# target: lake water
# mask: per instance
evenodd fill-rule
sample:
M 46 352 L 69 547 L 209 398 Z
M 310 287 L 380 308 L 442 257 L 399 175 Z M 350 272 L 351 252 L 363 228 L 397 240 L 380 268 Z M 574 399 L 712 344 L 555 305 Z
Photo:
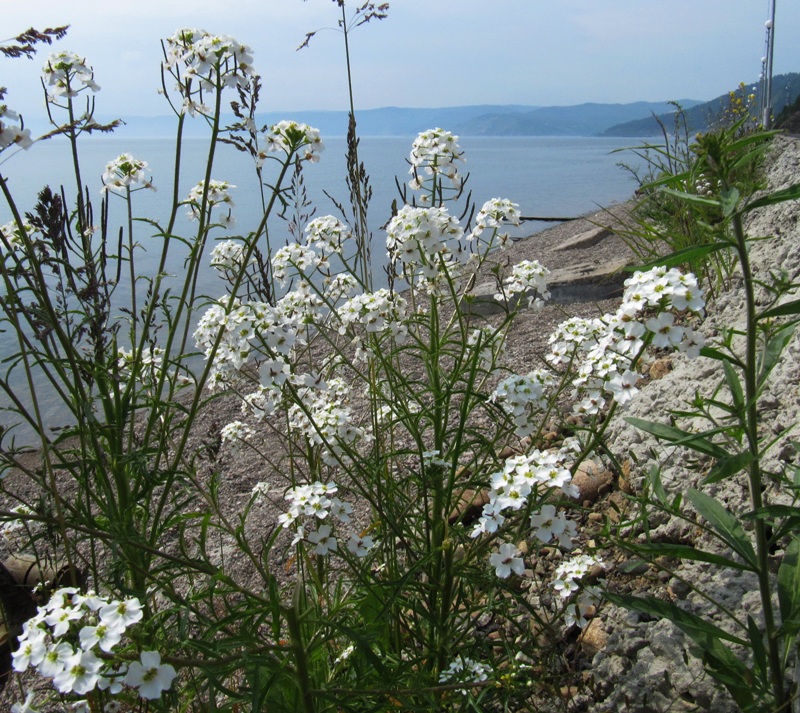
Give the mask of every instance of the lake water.
M 467 159 L 462 170 L 471 174 L 467 184 L 478 207 L 489 198 L 504 197 L 518 203 L 523 216 L 578 216 L 629 198 L 636 187 L 629 173 L 617 165 L 619 161 L 635 163 L 632 154 L 611 153 L 637 142 L 627 139 L 579 137 L 464 137 L 459 141 Z M 173 143 L 166 139 L 125 139 L 93 135 L 81 143 L 83 177 L 99 207 L 100 177 L 107 162 L 125 151 L 149 163 L 158 192 L 142 191 L 134 196 L 134 216 L 165 219 L 170 208 Z M 366 137 L 361 140 L 359 155 L 370 176 L 373 193 L 369 221 L 375 236 L 373 255 L 383 253 L 380 227 L 390 219 L 392 199 L 400 199 L 394 177 L 404 184 L 409 179 L 407 159 L 413 137 Z M 38 144 L 1 165 L 0 172 L 7 177 L 19 208 L 24 212 L 34 205 L 37 193 L 45 185 L 67 184 L 69 194 L 74 192 L 69 146 L 61 136 L 54 140 Z M 226 145 L 217 152 L 212 177 L 238 186 L 232 192 L 236 225 L 228 234 L 245 234 L 256 227 L 259 219 L 260 201 L 254 170 L 248 157 Z M 342 137 L 327 140 L 321 162 L 305 166 L 305 186 L 319 216 L 337 212 L 325 191 L 346 205 L 348 195 L 344 179 L 346 142 Z M 186 140 L 180 194 L 183 199 L 203 175 L 208 145 L 201 139 Z M 139 223 L 136 238 L 144 248 L 137 267 L 144 275 L 155 271 L 159 252 L 157 248 L 148 251 L 148 225 Z M 511 234 L 515 237 L 527 236 L 548 228 L 550 223 L 526 222 Z M 124 219 L 125 207 L 123 200 L 112 200 L 110 209 L 111 225 L 118 224 Z M 288 234 L 280 220 L 270 224 L 273 245 L 282 244 Z M 202 285 L 211 293 L 220 292 L 211 269 Z M 194 232 L 183 215 L 175 231 L 189 236 Z M 0 360 L 8 357 L 14 347 L 0 339 Z M 1 203 L 0 222 L 12 220 L 7 204 Z M 48 412 L 55 423 L 59 420 L 59 410 L 55 404 Z M 180 260 L 168 270 L 180 271 Z M 21 429 L 15 432 L 24 440 L 26 435 Z M 215 237 L 227 237 L 221 229 Z M 6 398 L 0 394 L 0 407 Z

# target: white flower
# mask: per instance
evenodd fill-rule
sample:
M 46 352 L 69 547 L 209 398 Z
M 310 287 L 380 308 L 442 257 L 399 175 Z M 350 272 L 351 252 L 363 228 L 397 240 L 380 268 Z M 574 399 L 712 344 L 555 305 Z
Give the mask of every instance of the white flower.
M 550 294 L 547 288 L 547 281 L 550 271 L 536 260 L 532 261 L 524 260 L 513 266 L 511 275 L 505 278 L 502 288 L 502 292 L 494 295 L 495 300 L 504 301 L 516 295 L 528 295 L 528 307 L 541 308 L 546 300 L 550 298 Z
M 212 249 L 210 265 L 220 272 L 239 272 L 244 266 L 244 248 L 242 244 L 232 240 L 226 240 L 219 243 Z M 254 263 L 254 258 L 250 258 L 250 264 Z
M 147 162 L 136 159 L 129 153 L 123 153 L 108 163 L 102 176 L 103 186 L 100 193 L 104 193 L 110 190 L 123 194 L 134 185 L 141 184 L 143 188 L 155 189 L 151 180 L 146 178 L 145 172 L 148 167 Z
M 229 191 L 237 187 L 225 181 L 211 180 L 206 191 L 205 180 L 202 180 L 191 189 L 187 199 L 191 207 L 187 215 L 190 220 L 199 219 L 204 193 L 206 197 L 206 206 L 208 210 L 216 206 L 228 206 L 228 214 L 217 218 L 219 222 L 225 226 L 230 226 L 235 222 L 230 209 L 235 206 Z
M 160 652 L 154 651 L 143 651 L 140 656 L 140 662 L 135 661 L 131 663 L 124 680 L 126 684 L 137 689 L 140 697 L 151 700 L 160 698 L 162 691 L 168 690 L 177 674 L 173 666 L 169 664 L 161 664 Z
M 563 518 L 557 514 L 556 508 L 551 504 L 545 504 L 538 513 L 533 513 L 530 518 L 530 526 L 535 530 L 534 534 L 541 542 L 545 544 L 549 543 L 553 536 L 557 536 L 563 532 L 565 527 L 565 522 Z
M 336 539 L 331 533 L 331 527 L 326 524 L 321 526 L 318 530 L 308 535 L 308 541 L 315 545 L 314 552 L 319 555 L 326 555 L 337 549 L 337 543 Z
M 221 430 L 220 434 L 222 443 L 231 442 L 246 442 L 255 435 L 254 429 L 238 420 L 227 424 Z
M 38 710 L 33 706 L 35 695 L 33 692 L 27 692 L 24 702 L 19 702 L 12 704 L 11 713 L 38 713 Z
M 478 238 L 488 229 L 492 231 L 492 236 L 488 242 L 488 247 L 492 247 L 496 241 L 503 248 L 507 242 L 509 237 L 508 233 L 499 233 L 499 228 L 507 223 L 516 226 L 520 225 L 521 215 L 518 204 L 514 203 L 507 199 L 494 198 L 484 203 L 475 220 L 475 227 L 469 235 L 467 240 L 474 240 Z
M 645 323 L 646 328 L 654 334 L 652 341 L 653 346 L 661 348 L 668 348 L 676 346 L 681 342 L 683 335 L 683 328 L 674 324 L 674 315 L 670 312 L 660 312 L 657 317 L 648 319 Z
M 509 577 L 512 572 L 521 576 L 524 572 L 524 563 L 522 558 L 517 557 L 518 551 L 517 547 L 511 543 L 504 543 L 499 546 L 498 551 L 490 555 L 489 561 L 491 565 L 495 567 L 495 571 L 497 576 L 504 579 Z
M 96 626 L 84 626 L 79 633 L 80 645 L 85 650 L 89 650 L 98 644 L 103 651 L 110 653 L 114 647 L 118 644 L 122 637 L 124 629 L 120 627 L 114 627 L 104 623 L 100 623 Z
M 85 60 L 74 53 L 65 51 L 51 53 L 43 69 L 43 73 L 47 86 L 47 100 L 54 103 L 61 96 L 71 98 L 77 96 L 80 91 L 87 89 L 96 92 L 101 88 L 93 81 L 94 74 L 92 68 L 85 64 Z
M 491 670 L 489 665 L 477 662 L 467 657 L 459 656 L 440 674 L 439 683 L 446 683 L 452 681 L 476 683 L 486 681 Z M 461 689 L 462 694 L 467 695 L 467 689 Z
M 270 132 L 267 138 L 267 150 L 273 152 L 282 152 L 291 155 L 299 155 L 300 159 L 312 162 L 318 162 L 320 158 L 319 154 L 324 150 L 324 144 L 319 135 L 319 130 L 302 123 L 284 120 L 270 127 Z
M 53 684 L 59 692 L 64 693 L 72 692 L 82 695 L 94 689 L 99 679 L 99 671 L 103 664 L 91 651 L 78 650 L 64 662 L 64 669 L 53 677 Z
M 189 79 L 196 79 L 200 87 L 192 88 L 191 95 L 202 89 L 207 90 L 225 86 L 246 87 L 250 77 L 254 75 L 252 52 L 251 48 L 226 35 L 213 35 L 203 30 L 186 28 L 178 30 L 165 40 L 166 60 L 163 65 L 178 81 L 178 90 L 185 95 L 189 93 Z M 210 113 L 209 109 L 194 102 L 189 96 L 185 96 L 183 109 L 193 115 L 197 111 L 204 114 Z
M 579 582 L 589 571 L 593 567 L 602 564 L 601 560 L 590 555 L 586 555 L 580 554 L 567 561 L 560 564 L 556 567 L 555 575 L 555 579 L 552 584 L 554 590 L 563 598 L 568 598 L 570 594 L 578 589 Z
M 347 548 L 350 552 L 358 557 L 365 557 L 374 546 L 373 538 L 367 535 L 363 536 L 352 534 L 347 543 Z
M 618 373 L 614 374 L 607 382 L 607 388 L 613 395 L 614 400 L 621 405 L 630 400 L 638 391 L 636 385 L 639 379 L 639 374 L 629 369 L 622 374 Z
M 449 132 L 437 127 L 420 133 L 413 142 L 409 161 L 411 165 L 410 172 L 413 178 L 409 185 L 414 190 L 419 190 L 426 180 L 425 175 L 433 177 L 440 175 L 447 177 L 455 187 L 460 187 L 462 181 L 457 169 L 456 161 L 464 161 L 463 152 L 458 143 L 458 137 Z
M 137 598 L 132 598 L 127 600 L 113 601 L 99 609 L 99 615 L 101 622 L 112 628 L 120 628 L 124 630 L 129 626 L 141 620 L 143 616 L 142 606 Z

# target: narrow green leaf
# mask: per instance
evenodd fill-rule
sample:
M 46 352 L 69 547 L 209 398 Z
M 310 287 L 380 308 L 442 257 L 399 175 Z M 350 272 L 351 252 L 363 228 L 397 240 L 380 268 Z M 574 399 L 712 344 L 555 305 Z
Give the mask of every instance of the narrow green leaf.
M 759 519 L 773 519 L 794 517 L 795 518 L 800 518 L 800 507 L 776 504 L 761 507 L 756 510 L 743 514 L 742 519 L 752 520 Z
M 723 215 L 727 217 L 731 216 L 735 211 L 738 205 L 741 196 L 739 191 L 735 187 L 731 187 L 722 191 L 720 195 L 722 202 Z
M 663 486 L 661 478 L 660 468 L 658 464 L 653 464 L 650 470 L 649 479 L 652 489 L 652 491 L 659 503 L 665 508 L 669 509 L 669 504 L 666 492 Z
M 743 213 L 750 211 L 757 208 L 764 207 L 791 200 L 800 199 L 800 182 L 785 189 L 782 189 L 762 197 L 750 203 L 743 209 Z
M 720 208 L 721 206 L 720 202 L 709 198 L 705 198 L 696 194 L 688 193 L 667 188 L 662 188 L 661 191 L 676 198 L 685 202 L 707 207 Z
M 769 148 L 770 145 L 769 140 L 781 132 L 777 130 L 773 130 L 746 134 L 740 138 L 734 141 L 727 146 L 728 153 L 738 153 L 744 148 L 753 144 L 760 144 L 748 153 L 760 153 L 762 148 Z
M 627 272 L 645 271 L 658 266 L 663 266 L 669 268 L 678 266 L 727 248 L 731 247 L 730 243 L 722 242 L 715 242 L 684 248 L 663 257 L 660 257 L 643 265 L 629 266 L 622 269 Z
M 755 317 L 759 321 L 776 317 L 787 316 L 796 314 L 800 314 L 800 300 L 795 300 L 788 302 L 766 310 Z
M 683 610 L 672 603 L 649 597 L 642 597 L 604 592 L 604 597 L 616 605 L 653 616 L 667 619 L 672 622 L 689 636 L 706 651 L 714 649 L 710 641 L 717 640 L 725 640 L 743 646 L 747 646 L 747 642 L 729 633 L 696 615 Z
M 767 663 L 767 653 L 764 644 L 763 636 L 752 616 L 748 615 L 748 635 L 753 653 L 754 666 L 756 675 L 760 681 L 761 688 L 768 688 L 769 684 L 769 671 Z
M 723 684 L 742 711 L 753 711 L 754 699 L 754 681 L 753 672 L 735 655 L 731 649 L 719 640 L 709 640 L 703 659 L 707 670 L 713 678 Z
M 718 460 L 709 473 L 702 481 L 703 485 L 719 482 L 740 472 L 754 461 L 754 457 L 750 452 L 746 451 L 741 453 L 729 456 L 725 458 Z
M 711 347 L 703 347 L 700 352 L 700 355 L 709 358 L 724 362 L 729 362 L 743 370 L 744 364 L 738 359 L 732 355 L 726 353 Z
M 771 523 L 773 527 L 773 531 L 771 539 L 773 542 L 778 540 L 786 534 L 792 533 L 800 531 L 800 508 L 787 505 L 769 505 L 742 515 L 742 519 L 748 520 L 763 519 Z
M 677 445 L 684 445 L 692 449 L 718 459 L 729 457 L 729 453 L 719 446 L 703 438 L 703 434 L 693 434 L 672 426 L 633 417 L 627 417 L 626 420 L 637 428 L 653 435 L 660 439 L 671 442 Z
M 782 621 L 782 628 L 785 634 L 790 633 L 794 634 L 800 631 L 800 539 L 795 535 L 785 551 L 778 573 L 778 597 Z
M 777 332 L 774 335 L 768 342 L 764 350 L 763 359 L 759 372 L 757 382 L 759 386 L 763 384 L 773 369 L 777 364 L 784 349 L 789 342 L 794 332 L 796 324 L 788 324 Z
M 640 555 L 653 558 L 660 557 L 666 557 L 678 559 L 705 562 L 718 566 L 745 571 L 755 571 L 749 565 L 712 553 L 697 549 L 687 545 L 651 542 L 646 544 L 638 544 L 626 543 L 626 548 Z
M 727 361 L 722 362 L 725 377 L 733 402 L 733 404 L 737 412 L 742 413 L 744 410 L 744 393 L 738 375 L 732 365 Z
M 707 520 L 716 533 L 743 559 L 754 568 L 757 568 L 757 559 L 751 542 L 738 520 L 715 499 L 695 489 L 690 488 L 687 492 L 687 498 L 697 510 L 702 517 Z

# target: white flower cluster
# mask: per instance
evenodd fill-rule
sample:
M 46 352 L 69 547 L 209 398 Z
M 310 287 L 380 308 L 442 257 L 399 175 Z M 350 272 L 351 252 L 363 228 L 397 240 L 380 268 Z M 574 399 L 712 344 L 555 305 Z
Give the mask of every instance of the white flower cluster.
M 337 497 L 338 487 L 334 482 L 323 483 L 319 480 L 314 483 L 292 487 L 286 493 L 284 497 L 290 504 L 288 511 L 279 515 L 279 522 L 283 528 L 295 527 L 294 544 L 303 541 L 313 546 L 313 552 L 318 555 L 327 555 L 337 550 L 340 544 L 334 531 L 333 521 L 343 524 L 351 523 L 352 504 Z M 356 557 L 365 557 L 375 545 L 373 538 L 366 534 L 351 534 L 345 546 Z M 312 528 L 309 533 L 306 528 Z M 260 489 L 257 494 L 262 494 Z
M 18 114 L 10 109 L 6 104 L 0 102 L 0 151 L 10 146 L 15 145 L 25 149 L 29 148 L 33 142 L 30 134 L 30 130 L 23 128 L 22 123 Z M 0 100 L 4 99 L 4 93 L 0 87 Z M 8 121 L 18 122 L 19 125 L 11 124 Z
M 229 191 L 237 187 L 225 181 L 210 180 L 207 191 L 204 178 L 190 190 L 187 201 L 190 205 L 190 209 L 187 214 L 190 220 L 199 219 L 204 194 L 206 194 L 206 206 L 209 211 L 216 206 L 228 207 L 228 213 L 218 218 L 218 222 L 227 227 L 234 225 L 235 220 L 232 216 L 231 208 L 235 206 Z
M 694 188 L 696 193 L 701 196 L 710 197 L 714 195 L 714 188 L 711 181 L 704 173 L 700 173 L 695 181 Z
M 489 241 L 493 246 L 496 242 L 503 248 L 508 241 L 509 237 L 508 233 L 502 233 L 498 231 L 503 225 L 508 224 L 519 226 L 521 215 L 518 204 L 514 203 L 507 199 L 494 198 L 485 202 L 475 218 L 475 226 L 468 236 L 468 240 L 478 240 L 486 230 L 493 230 L 493 238 Z
M 550 271 L 536 260 L 532 261 L 525 260 L 514 265 L 511 274 L 504 279 L 501 293 L 494 294 L 497 301 L 508 301 L 516 295 L 528 295 L 528 307 L 541 308 L 550 296 L 547 286 L 547 281 Z
M 588 586 L 584 585 L 575 600 L 566 607 L 564 614 L 564 622 L 567 627 L 576 626 L 583 629 L 587 626 L 590 617 L 596 610 L 597 605 L 602 601 L 602 594 L 600 588 L 593 586 Z
M 255 436 L 255 429 L 242 422 L 237 420 L 227 424 L 222 428 L 220 434 L 222 443 L 235 442 L 246 442 Z
M 333 215 L 327 215 L 311 220 L 305 230 L 307 243 L 312 245 L 324 256 L 341 253 L 343 246 L 352 236 L 349 227 Z
M 10 510 L 20 517 L 14 519 L 10 519 L 0 523 L 0 536 L 11 549 L 18 549 L 20 543 L 17 542 L 22 530 L 29 531 L 36 523 L 25 516 L 34 514 L 34 511 L 24 504 L 15 507 Z
M 18 253 L 24 246 L 23 234 L 19 226 L 16 221 L 12 221 L 0 226 L 0 235 L 2 235 L 2 240 L 0 240 L 0 251 L 5 255 L 12 253 Z M 28 222 L 23 223 L 24 232 L 29 236 L 33 233 L 33 228 Z
M 463 248 L 459 242 L 463 236 L 463 230 L 455 217 L 450 215 L 445 207 L 422 208 L 406 205 L 398 211 L 387 226 L 386 244 L 388 249 L 388 256 L 394 265 L 396 274 L 411 279 L 418 276 L 424 281 L 433 281 L 452 263 L 454 250 L 461 255 Z
M 502 409 L 508 413 L 515 425 L 515 435 L 522 437 L 530 435 L 535 429 L 534 414 L 543 410 L 547 407 L 547 400 L 546 391 L 555 384 L 556 378 L 547 370 L 536 370 L 524 375 L 512 375 L 501 381 L 490 396 L 490 401 L 499 403 Z
M 458 143 L 458 137 L 447 131 L 437 127 L 420 133 L 413 142 L 410 158 L 411 167 L 409 172 L 414 176 L 408 185 L 414 190 L 422 189 L 425 179 L 419 175 L 420 169 L 428 176 L 435 177 L 439 175 L 445 176 L 457 187 L 461 185 L 462 180 L 456 165 L 457 161 L 464 161 L 463 152 Z
M 565 364 L 575 359 L 579 361 L 578 375 L 574 381 L 575 393 L 583 399 L 576 407 L 578 411 L 595 415 L 605 406 L 607 394 L 619 404 L 624 404 L 638 392 L 639 375 L 630 367 L 647 344 L 661 348 L 677 348 L 691 358 L 697 356 L 704 343 L 703 336 L 691 328 L 675 324 L 675 312 L 689 311 L 700 314 L 704 306 L 702 294 L 694 275 L 662 267 L 657 267 L 645 272 L 638 272 L 626 281 L 622 304 L 615 314 L 592 320 L 574 318 L 562 324 L 550 338 L 551 352 L 545 358 L 553 365 Z M 646 318 L 641 315 L 644 311 L 655 312 L 655 316 Z
M 224 240 L 216 244 L 211 253 L 210 265 L 219 272 L 236 274 L 244 267 L 245 253 L 244 246 L 239 242 L 232 240 Z M 250 258 L 250 263 L 254 262 L 254 258 Z
M 159 379 L 163 362 L 164 350 L 158 347 L 153 346 L 143 350 L 138 356 L 131 350 L 122 347 L 118 347 L 117 358 L 117 364 L 121 377 L 130 378 L 134 373 L 145 384 L 153 384 Z
M 66 51 L 61 51 L 50 54 L 42 71 L 47 89 L 47 101 L 53 103 L 61 97 L 73 98 L 86 88 L 96 93 L 100 88 L 94 81 L 94 73 L 92 68 L 86 64 L 85 59 L 72 52 Z
M 185 95 L 183 111 L 193 115 L 200 107 L 194 104 L 185 93 L 187 80 L 197 79 L 201 89 L 210 90 L 227 86 L 245 87 L 250 77 L 255 74 L 251 48 L 226 35 L 213 35 L 203 30 L 187 28 L 178 30 L 164 42 L 166 56 L 164 67 L 180 77 L 178 90 Z
M 492 670 L 489 665 L 477 662 L 467 657 L 459 656 L 453 660 L 445 670 L 440 673 L 439 682 L 444 683 L 452 682 L 479 683 L 488 680 L 488 677 Z M 468 689 L 462 689 L 460 693 L 467 695 Z
M 530 518 L 530 525 L 536 538 L 544 544 L 549 544 L 555 536 L 559 545 L 567 550 L 573 546 L 573 539 L 577 537 L 577 527 L 574 521 L 570 520 L 562 513 L 558 512 L 555 506 L 551 504 L 544 504 L 539 511 L 532 514 Z
M 273 277 L 278 280 L 281 286 L 285 287 L 291 276 L 290 268 L 304 275 L 312 271 L 320 264 L 320 257 L 314 249 L 297 243 L 289 243 L 276 251 L 272 258 L 272 265 Z
M 127 629 L 142 619 L 142 607 L 138 599 L 114 600 L 93 593 L 83 594 L 74 588 L 62 588 L 53 593 L 47 605 L 38 608 L 37 614 L 23 625 L 23 631 L 18 638 L 19 646 L 12 654 L 12 664 L 15 671 L 22 672 L 31 667 L 44 677 L 52 679 L 54 687 L 61 693 L 84 695 L 96 689 L 107 690 L 113 695 L 119 694 L 124 685 L 136 688 L 140 697 L 147 699 L 158 699 L 163 691 L 170 688 L 177 673 L 170 664 L 161 665 L 158 652 L 141 652 L 141 663 L 135 662 L 127 666 L 108 657 L 120 643 Z M 101 657 L 97 655 L 98 647 L 105 655 Z
M 319 161 L 321 152 L 324 151 L 324 144 L 320 137 L 319 130 L 302 123 L 284 120 L 270 127 L 270 132 L 267 137 L 267 151 L 272 152 L 284 152 L 287 156 L 298 154 L 301 160 L 305 160 L 314 163 Z
M 505 522 L 504 511 L 518 511 L 527 505 L 530 497 L 540 497 L 550 490 L 559 489 L 566 495 L 572 497 L 577 495 L 577 489 L 571 482 L 572 476 L 565 464 L 570 455 L 566 449 L 545 452 L 534 449 L 529 454 L 511 457 L 505 461 L 503 469 L 492 474 L 489 495 L 489 501 L 483 508 L 482 513 L 471 534 L 473 538 L 485 533 L 495 533 Z
M 353 419 L 348 403 L 349 397 L 349 388 L 343 380 L 333 377 L 328 382 L 302 388 L 298 390 L 297 399 L 288 409 L 288 418 L 289 428 L 305 437 L 309 442 L 323 447 L 323 460 L 327 463 L 336 463 L 335 455 L 341 456 L 344 452 L 343 445 L 350 446 L 365 438 L 366 432 L 352 423 Z
M 297 319 L 289 316 L 281 303 L 273 307 L 260 301 L 242 302 L 237 299 L 231 301 L 229 296 L 223 296 L 203 314 L 194 333 L 195 343 L 208 360 L 216 347 L 210 383 L 210 387 L 222 386 L 250 357 L 253 351 L 253 341 L 257 339 L 260 347 L 274 358 L 288 357 L 300 338 L 298 332 L 299 324 Z
M 145 172 L 148 168 L 148 163 L 135 158 L 129 153 L 124 153 L 106 164 L 105 171 L 102 176 L 103 187 L 100 193 L 104 193 L 110 190 L 119 193 L 124 194 L 136 184 L 141 184 L 141 187 L 155 190 L 151 179 L 147 178 Z
M 337 309 L 336 313 L 340 323 L 339 333 L 345 335 L 349 327 L 363 326 L 368 332 L 376 333 L 389 332 L 396 338 L 401 341 L 405 338 L 407 327 L 403 321 L 407 305 L 406 300 L 397 294 L 384 287 L 375 292 L 358 294 L 346 301 Z
M 473 329 L 468 336 L 467 343 L 468 346 L 479 350 L 478 358 L 480 367 L 486 370 L 490 370 L 495 363 L 502 357 L 505 352 L 505 333 L 486 327 Z
M 568 560 L 563 562 L 556 567 L 554 579 L 551 586 L 562 598 L 566 598 L 570 597 L 572 593 L 578 590 L 580 581 L 593 567 L 602 565 L 602 560 L 591 555 L 579 554 Z

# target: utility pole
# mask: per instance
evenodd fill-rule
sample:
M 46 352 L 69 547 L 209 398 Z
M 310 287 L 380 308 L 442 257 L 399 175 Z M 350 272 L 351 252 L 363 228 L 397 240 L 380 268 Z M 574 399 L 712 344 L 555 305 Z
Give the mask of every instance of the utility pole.
M 764 129 L 770 129 L 772 122 L 772 90 L 775 20 L 776 0 L 771 0 L 771 9 L 770 18 L 766 21 L 767 37 L 767 46 L 763 70 L 764 74 L 763 87 L 763 109 L 762 122 Z

